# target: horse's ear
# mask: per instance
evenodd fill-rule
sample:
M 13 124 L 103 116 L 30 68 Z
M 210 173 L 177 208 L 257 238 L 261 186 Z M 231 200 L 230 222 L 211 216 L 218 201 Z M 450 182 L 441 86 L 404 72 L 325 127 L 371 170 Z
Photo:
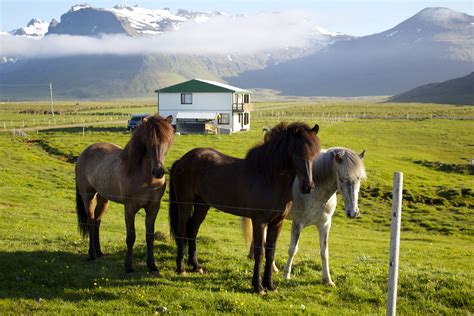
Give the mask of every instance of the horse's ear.
M 359 155 L 360 159 L 363 159 L 365 155 L 365 151 L 366 153 L 365 148 Z
M 337 152 L 334 156 L 334 157 L 336 161 L 337 162 L 341 164 L 343 161 L 342 156 L 338 153 Z
M 317 135 L 319 131 L 319 125 L 317 124 L 316 123 L 312 129 L 312 131 L 316 133 Z
M 172 115 L 168 115 L 170 116 L 167 116 L 165 120 L 170 124 L 171 124 L 173 120 L 173 116 Z

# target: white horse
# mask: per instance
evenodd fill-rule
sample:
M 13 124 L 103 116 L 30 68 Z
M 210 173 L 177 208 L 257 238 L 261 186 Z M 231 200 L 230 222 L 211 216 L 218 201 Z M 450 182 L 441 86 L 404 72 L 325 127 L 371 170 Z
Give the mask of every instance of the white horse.
M 345 206 L 345 211 L 348 217 L 355 218 L 359 216 L 358 197 L 361 179 L 366 178 L 366 174 L 363 159 L 365 151 L 358 155 L 350 149 L 337 147 L 326 150 L 321 150 L 321 154 L 313 161 L 313 180 L 316 185 L 315 190 L 308 194 L 299 193 L 298 179 L 296 177 L 293 187 L 293 205 L 287 218 L 292 220 L 291 240 L 288 252 L 289 257 L 284 269 L 284 279 L 290 279 L 292 263 L 297 252 L 300 233 L 306 226 L 316 225 L 319 231 L 320 249 L 322 264 L 322 282 L 328 285 L 335 286 L 330 274 L 329 265 L 328 238 L 332 219 L 337 203 L 336 192 L 339 191 L 343 195 Z M 252 233 L 251 223 L 248 219 L 242 218 L 242 228 L 247 240 L 251 240 Z M 253 252 L 253 247 L 251 247 L 249 257 Z M 278 270 L 274 264 L 274 270 Z

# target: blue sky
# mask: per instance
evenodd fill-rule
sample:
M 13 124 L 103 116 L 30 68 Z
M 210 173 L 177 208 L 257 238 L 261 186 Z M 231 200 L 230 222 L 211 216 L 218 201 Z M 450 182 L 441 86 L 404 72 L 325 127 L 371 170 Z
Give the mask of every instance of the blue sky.
M 260 12 L 284 11 L 295 9 L 307 11 L 314 15 L 319 25 L 331 31 L 361 36 L 380 32 L 392 27 L 426 7 L 442 6 L 473 15 L 473 1 L 425 1 L 419 0 L 379 1 L 371 0 L 359 1 L 353 0 L 337 1 L 297 0 L 290 1 L 274 0 L 230 0 L 224 1 L 190 0 L 161 1 L 141 0 L 128 1 L 124 0 L 93 0 L 85 1 L 77 0 L 73 1 L 65 0 L 0 0 L 0 30 L 9 31 L 26 25 L 31 18 L 37 18 L 48 21 L 54 18 L 59 20 L 61 15 L 67 11 L 72 5 L 85 2 L 95 7 L 111 7 L 117 4 L 137 5 L 149 8 L 162 8 L 167 7 L 174 11 L 180 8 L 197 11 L 220 10 L 232 14 L 250 14 Z

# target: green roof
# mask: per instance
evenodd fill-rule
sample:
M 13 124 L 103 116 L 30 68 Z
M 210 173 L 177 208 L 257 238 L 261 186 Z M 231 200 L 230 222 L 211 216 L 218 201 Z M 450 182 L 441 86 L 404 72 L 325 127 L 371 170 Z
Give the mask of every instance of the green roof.
M 213 81 L 198 79 L 194 79 L 174 85 L 166 87 L 161 89 L 155 90 L 156 93 L 204 93 L 215 92 L 219 93 L 224 92 L 243 93 L 250 94 L 250 91 L 229 85 Z

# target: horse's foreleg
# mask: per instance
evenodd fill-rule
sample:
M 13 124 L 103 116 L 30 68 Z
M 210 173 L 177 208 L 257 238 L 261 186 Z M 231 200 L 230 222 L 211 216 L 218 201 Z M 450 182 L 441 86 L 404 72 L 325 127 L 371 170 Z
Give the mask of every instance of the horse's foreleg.
M 188 222 L 187 228 L 188 246 L 188 262 L 193 268 L 193 272 L 204 273 L 198 262 L 196 252 L 196 240 L 199 228 L 208 213 L 209 207 L 208 205 L 198 204 L 194 204 L 194 212 L 192 216 Z
M 95 248 L 95 253 L 97 257 L 102 257 L 103 255 L 100 244 L 100 232 L 99 234 L 100 229 L 101 219 L 108 205 L 108 200 L 103 197 L 99 195 L 97 195 L 97 204 L 95 208 L 94 215 L 95 213 L 95 222 L 93 227 L 94 229 L 94 235 L 95 240 L 94 244 Z
M 277 240 L 283 225 L 284 217 L 280 221 L 269 223 L 267 230 L 265 246 L 265 268 L 264 273 L 263 284 L 268 290 L 273 291 L 276 289 L 272 281 L 273 264 L 274 264 L 275 251 Z
M 252 221 L 253 228 L 254 258 L 254 271 L 253 275 L 252 284 L 256 293 L 260 293 L 263 292 L 263 288 L 260 276 L 260 267 L 262 258 L 263 240 L 264 228 L 264 224 Z
M 303 225 L 295 220 L 293 220 L 292 224 L 290 245 L 288 251 L 288 259 L 284 269 L 284 278 L 288 280 L 292 277 L 291 276 L 292 265 L 294 258 L 298 251 L 298 246 L 300 234 L 303 228 Z
M 154 257 L 154 252 L 153 247 L 154 249 L 155 227 L 155 223 L 156 219 L 159 209 L 159 204 L 157 205 L 152 205 L 145 208 L 146 214 L 145 222 L 146 230 L 146 234 L 147 256 L 147 267 L 151 273 L 157 273 L 158 270 L 155 264 Z
M 127 274 L 133 272 L 132 264 L 132 260 L 133 246 L 135 242 L 136 237 L 135 228 L 135 216 L 137 211 L 137 208 L 131 205 L 125 204 L 125 218 L 127 234 L 126 240 L 127 248 L 126 256 L 125 261 L 125 270 Z
M 322 264 L 322 282 L 330 286 L 335 286 L 335 285 L 331 278 L 329 267 L 328 241 L 329 233 L 331 225 L 331 220 L 318 226 L 319 235 L 320 243 L 320 252 Z

